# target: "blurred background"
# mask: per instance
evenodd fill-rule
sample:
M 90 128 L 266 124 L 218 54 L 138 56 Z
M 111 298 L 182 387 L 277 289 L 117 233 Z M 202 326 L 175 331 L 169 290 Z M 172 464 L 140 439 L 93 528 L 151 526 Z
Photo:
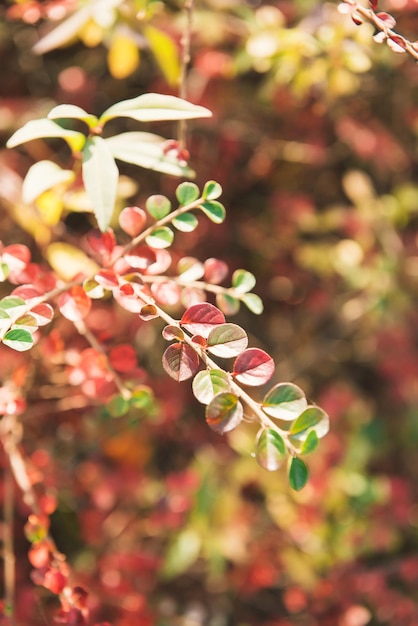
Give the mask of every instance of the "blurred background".
M 253 460 L 254 429 L 247 424 L 223 438 L 210 431 L 188 385 L 168 380 L 161 367 L 162 340 L 159 322 L 144 323 L 112 304 L 99 302 L 89 324 L 99 333 L 112 328 L 112 341 L 132 342 L 138 352 L 141 379 L 153 387 L 157 403 L 149 414 L 109 420 L 96 397 L 84 404 L 68 373 L 78 351 L 86 347 L 66 323 L 57 319 L 40 346 L 46 358 L 28 364 L 25 356 L 2 351 L 1 377 L 22 369 L 28 390 L 28 410 L 23 417 L 25 448 L 48 489 L 58 494 L 59 507 L 52 517 L 52 533 L 60 549 L 67 554 L 79 583 L 89 589 L 93 618 L 125 626 L 418 626 L 418 407 L 418 148 L 418 69 L 412 59 L 374 41 L 372 25 L 356 26 L 335 2 L 312 0 L 277 1 L 199 0 L 194 5 L 187 98 L 212 110 L 213 118 L 188 124 L 188 146 L 198 185 L 211 178 L 222 184 L 228 219 L 220 227 L 203 220 L 197 231 L 177 238 L 178 255 L 222 258 L 231 269 L 244 268 L 254 273 L 266 309 L 260 318 L 243 309 L 233 319 L 249 332 L 251 344 L 266 349 L 276 360 L 275 382 L 293 381 L 331 415 L 331 430 L 309 461 L 311 480 L 300 493 L 291 492 L 284 472 L 266 473 Z M 24 1 L 5 2 L 0 9 L 0 137 L 2 145 L 22 123 L 45 115 L 56 103 L 72 103 L 96 115 L 117 101 L 150 91 L 177 94 L 181 42 L 187 22 L 181 1 Z M 46 157 L 68 166 L 71 155 L 59 144 L 33 142 L 20 149 L 0 152 L 0 230 L 3 243 L 26 243 L 39 263 L 51 241 L 79 242 L 94 222 L 77 193 L 52 198 L 36 208 L 21 206 L 21 182 L 30 164 Z M 57 599 L 31 582 L 23 529 L 27 509 L 19 503 L 16 524 L 18 624 L 48 624 Z M 141 205 L 152 192 L 173 196 L 178 179 L 123 165 L 125 204 Z M 413 41 L 418 37 L 418 1 L 388 0 L 378 5 L 398 19 L 396 30 Z M 162 122 L 150 130 L 175 138 L 176 127 Z M 113 121 L 116 130 L 138 130 L 138 122 Z M 67 351 L 65 364 L 55 357 Z

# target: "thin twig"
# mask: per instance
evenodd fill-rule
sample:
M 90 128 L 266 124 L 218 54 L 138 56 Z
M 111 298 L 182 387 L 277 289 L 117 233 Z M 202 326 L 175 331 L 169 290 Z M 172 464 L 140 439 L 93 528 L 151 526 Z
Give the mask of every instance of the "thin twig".
M 186 23 L 184 32 L 181 41 L 182 52 L 181 57 L 181 67 L 179 83 L 179 96 L 184 99 L 187 97 L 187 76 L 188 68 L 191 58 L 190 50 L 191 46 L 192 20 L 193 16 L 194 0 L 185 0 L 184 9 L 186 16 Z M 186 148 L 186 130 L 187 126 L 186 120 L 180 120 L 178 124 L 178 141 L 180 150 Z

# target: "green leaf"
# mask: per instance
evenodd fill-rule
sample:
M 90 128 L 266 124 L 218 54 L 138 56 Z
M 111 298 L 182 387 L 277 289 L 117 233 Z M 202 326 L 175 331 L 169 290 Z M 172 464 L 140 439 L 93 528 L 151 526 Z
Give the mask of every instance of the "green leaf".
M 215 200 L 222 195 L 222 188 L 220 184 L 214 181 L 207 181 L 204 187 L 202 195 L 205 200 Z
M 121 417 L 125 415 L 129 410 L 130 404 L 129 400 L 125 398 L 121 395 L 116 395 L 107 403 L 107 408 L 111 416 L 115 418 Z
M 210 111 L 203 107 L 193 104 L 175 96 L 152 93 L 148 93 L 131 99 L 119 102 L 107 109 L 100 118 L 100 123 L 105 123 L 109 120 L 116 117 L 129 117 L 138 121 L 145 122 L 169 120 L 177 120 L 203 118 L 209 117 L 212 115 Z
M 166 140 L 162 137 L 150 133 L 142 132 L 125 132 L 106 139 L 106 141 L 114 158 L 144 168 L 175 176 L 183 177 L 194 178 L 195 172 L 188 166 L 177 160 L 173 153 L 164 154 L 164 145 Z
M 42 160 L 31 166 L 28 171 L 23 182 L 22 191 L 22 195 L 24 202 L 28 203 L 32 202 L 46 191 L 60 184 L 73 182 L 75 178 L 74 172 L 70 170 L 65 170 L 49 160 Z
M 116 199 L 117 187 L 119 172 L 112 155 L 104 139 L 98 136 L 89 138 L 83 151 L 82 175 L 84 184 L 100 229 L 103 232 L 107 230 L 113 213 Z
M 151 234 L 146 237 L 146 242 L 150 247 L 160 249 L 166 248 L 170 247 L 174 239 L 174 234 L 172 230 L 168 227 L 164 226 L 156 229 Z
M 152 390 L 148 387 L 144 385 L 140 385 L 133 390 L 131 398 L 131 402 L 132 406 L 138 409 L 146 409 L 151 407 L 153 403 L 154 398 Z
M 10 270 L 7 264 L 0 262 L 0 282 L 4 282 L 8 277 L 10 273 Z
M 0 334 L 6 330 L 9 329 L 12 323 L 12 319 L 8 313 L 0 308 Z
M 236 395 L 230 392 L 222 392 L 214 397 L 213 399 L 206 408 L 206 422 L 216 433 L 223 434 L 232 430 L 238 426 L 242 420 L 243 416 L 243 407 Z
M 224 293 L 225 294 L 216 294 L 216 302 L 217 306 L 221 309 L 224 314 L 229 316 L 234 315 L 239 312 L 240 306 L 240 300 L 228 294 Z
M 48 114 L 48 119 L 77 119 L 85 122 L 90 128 L 94 128 L 98 123 L 99 119 L 95 116 L 86 112 L 85 110 L 80 107 L 75 105 L 62 104 L 53 108 Z
M 148 212 L 155 220 L 159 220 L 163 218 L 170 213 L 171 209 L 171 203 L 169 199 L 165 196 L 160 194 L 156 194 L 149 197 L 146 202 L 146 208 Z
M 256 280 L 253 274 L 247 271 L 242 269 L 238 269 L 233 273 L 232 278 L 232 285 L 237 292 L 244 293 L 248 292 L 256 285 Z
M 178 48 L 172 38 L 162 31 L 150 25 L 143 26 L 143 33 L 148 41 L 151 50 L 155 58 L 169 85 L 175 86 L 178 82 L 180 74 L 180 64 Z
M 199 555 L 201 547 L 201 537 L 194 529 L 185 529 L 180 532 L 168 549 L 162 571 L 163 575 L 167 578 L 175 577 L 182 573 L 186 570 L 195 562 Z
M 311 430 L 304 441 L 300 450 L 300 454 L 309 454 L 313 452 L 317 447 L 319 443 L 319 439 L 315 430 Z
M 183 206 L 193 202 L 199 198 L 200 192 L 199 188 L 196 184 L 189 182 L 183 182 L 177 187 L 176 192 L 176 196 L 179 203 Z
M 304 392 L 297 386 L 291 383 L 279 383 L 270 390 L 264 397 L 262 405 L 263 410 L 269 415 L 275 418 L 288 421 L 293 421 L 307 408 L 307 402 Z
M 302 460 L 297 457 L 292 457 L 289 468 L 289 482 L 292 488 L 297 491 L 301 490 L 305 486 L 307 482 L 309 477 L 309 473 L 308 469 L 306 465 Z
M 253 314 L 259 315 L 263 312 L 264 308 L 263 302 L 261 298 L 257 295 L 253 293 L 246 293 L 241 296 L 241 300 Z
M 224 206 L 220 202 L 214 201 L 206 202 L 201 204 L 199 208 L 203 211 L 212 222 L 219 224 L 223 222 L 226 216 L 226 211 Z
M 229 358 L 234 357 L 241 353 L 248 346 L 248 337 L 244 329 L 237 325 L 229 323 L 219 325 L 210 331 L 207 340 L 208 350 L 216 356 L 223 358 Z
M 256 459 L 260 466 L 269 471 L 275 471 L 279 469 L 286 457 L 286 447 L 283 438 L 275 430 L 267 428 L 259 431 L 256 441 Z
M 15 350 L 20 352 L 28 350 L 33 346 L 34 340 L 31 333 L 25 329 L 12 329 L 5 334 L 3 338 L 3 343 L 7 346 Z
M 46 118 L 36 120 L 32 120 L 28 122 L 14 133 L 9 139 L 6 145 L 9 149 L 29 141 L 37 139 L 52 138 L 63 138 L 74 152 L 78 152 L 82 149 L 86 142 L 86 136 L 82 133 L 75 131 L 64 129 L 53 121 Z
M 309 432 L 314 428 L 318 437 L 321 438 L 327 434 L 329 427 L 329 417 L 322 409 L 316 406 L 308 406 L 295 421 L 290 430 L 290 435 L 300 441 L 304 441 L 308 435 Z
M 24 300 L 18 297 L 14 296 L 6 296 L 0 300 L 0 310 L 1 310 L 14 320 L 25 312 L 26 308 L 26 304 Z
M 222 370 L 204 370 L 196 374 L 192 384 L 192 389 L 195 396 L 198 401 L 206 405 L 210 403 L 217 394 L 229 391 L 230 387 L 230 382 L 227 373 Z
M 199 224 L 198 220 L 194 214 L 186 212 L 180 215 L 172 220 L 173 226 L 178 230 L 182 232 L 191 232 L 195 230 Z

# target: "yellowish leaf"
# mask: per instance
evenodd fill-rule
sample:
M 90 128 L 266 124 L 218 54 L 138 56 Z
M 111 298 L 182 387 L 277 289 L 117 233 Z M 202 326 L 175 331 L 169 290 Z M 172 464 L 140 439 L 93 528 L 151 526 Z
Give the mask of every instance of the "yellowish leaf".
M 62 193 L 62 189 L 56 190 L 58 189 L 50 189 L 41 194 L 36 200 L 35 204 L 41 217 L 43 222 L 49 226 L 55 226 L 60 220 L 63 208 Z
M 82 274 L 86 276 L 94 275 L 99 270 L 99 266 L 81 250 L 69 244 L 60 242 L 54 242 L 48 246 L 46 255 L 49 263 L 56 273 L 64 280 L 68 281 L 72 279 L 78 274 Z
M 137 45 L 132 38 L 122 34 L 118 34 L 113 37 L 107 59 L 109 70 L 112 76 L 117 79 L 123 79 L 132 74 L 138 66 L 140 61 L 140 54 Z
M 180 69 L 179 52 L 177 47 L 173 40 L 164 32 L 152 26 L 148 25 L 144 27 L 143 32 L 148 41 L 151 50 L 157 62 L 167 81 L 170 85 L 174 85 L 178 82 L 180 74 Z
M 97 24 L 94 20 L 90 18 L 83 27 L 80 31 L 79 36 L 82 42 L 88 47 L 95 47 L 100 44 L 103 38 L 103 30 L 101 26 Z

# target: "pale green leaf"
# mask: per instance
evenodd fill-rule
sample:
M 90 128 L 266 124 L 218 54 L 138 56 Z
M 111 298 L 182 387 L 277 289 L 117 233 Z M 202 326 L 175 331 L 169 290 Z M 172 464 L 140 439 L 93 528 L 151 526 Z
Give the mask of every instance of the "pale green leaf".
M 177 199 L 182 206 L 186 205 L 193 202 L 198 199 L 200 195 L 200 191 L 198 186 L 194 183 L 188 182 L 183 182 L 177 187 L 176 191 L 176 195 Z
M 113 118 L 118 117 L 129 117 L 138 121 L 145 122 L 168 120 L 175 120 L 204 118 L 212 116 L 210 111 L 204 107 L 193 104 L 175 96 L 152 93 L 148 93 L 137 97 L 119 102 L 112 106 L 104 112 L 100 118 L 100 122 L 104 123 Z
M 3 338 L 3 343 L 7 346 L 15 350 L 20 352 L 28 350 L 33 346 L 34 340 L 31 333 L 27 330 L 23 329 L 12 329 L 5 334 Z
M 239 269 L 233 272 L 232 279 L 232 285 L 235 289 L 237 291 L 241 293 L 246 293 L 250 291 L 256 285 L 256 280 L 253 274 L 248 271 L 241 269 Z
M 33 51 L 37 54 L 44 54 L 49 51 L 55 49 L 71 42 L 74 40 L 82 27 L 89 19 L 91 15 L 91 6 L 86 5 L 74 13 L 68 18 L 63 21 L 56 27 L 50 31 L 33 46 Z
M 230 382 L 227 373 L 221 370 L 203 370 L 195 375 L 192 385 L 193 392 L 197 400 L 203 404 L 208 404 L 212 401 L 214 397 L 220 393 L 230 391 Z
M 251 293 L 246 293 L 241 296 L 241 300 L 253 314 L 259 315 L 263 312 L 264 308 L 263 302 L 261 298 L 257 294 Z
M 201 547 L 201 537 L 194 529 L 184 529 L 178 534 L 173 542 L 168 548 L 162 570 L 162 574 L 167 578 L 175 577 L 184 572 L 195 562 L 199 555 Z
M 215 200 L 221 196 L 222 192 L 222 188 L 220 184 L 215 181 L 207 181 L 204 187 L 202 195 L 205 200 Z
M 98 122 L 98 118 L 95 116 L 86 112 L 85 110 L 80 107 L 75 105 L 62 104 L 55 107 L 49 112 L 47 117 L 52 120 L 57 119 L 77 119 L 85 122 L 90 127 L 96 126 Z
M 195 215 L 188 213 L 184 213 L 173 219 L 172 224 L 178 230 L 182 232 L 190 232 L 194 231 L 197 227 L 199 222 Z
M 151 234 L 146 237 L 146 242 L 150 247 L 160 249 L 170 247 L 174 239 L 174 234 L 172 230 L 168 227 L 162 227 L 154 230 Z
M 279 469 L 286 457 L 286 447 L 283 439 L 279 433 L 272 429 L 264 429 L 264 428 L 259 431 L 256 441 L 256 459 L 260 466 L 269 471 L 275 471 Z
M 48 138 L 61 138 L 66 141 L 73 151 L 80 151 L 86 142 L 86 138 L 84 134 L 76 131 L 65 129 L 60 126 L 53 121 L 46 118 L 36 120 L 32 120 L 28 122 L 11 136 L 7 142 L 6 147 L 12 148 L 32 140 Z
M 60 184 L 73 182 L 75 178 L 74 172 L 70 170 L 64 170 L 56 164 L 51 161 L 46 160 L 42 160 L 31 166 L 26 175 L 22 187 L 22 195 L 24 202 L 28 203 L 32 202 L 46 191 Z
M 83 157 L 82 172 L 84 184 L 100 229 L 104 232 L 108 228 L 114 209 L 117 191 L 118 176 L 119 174 L 115 161 L 105 140 L 98 136 L 89 138 L 83 151 Z

